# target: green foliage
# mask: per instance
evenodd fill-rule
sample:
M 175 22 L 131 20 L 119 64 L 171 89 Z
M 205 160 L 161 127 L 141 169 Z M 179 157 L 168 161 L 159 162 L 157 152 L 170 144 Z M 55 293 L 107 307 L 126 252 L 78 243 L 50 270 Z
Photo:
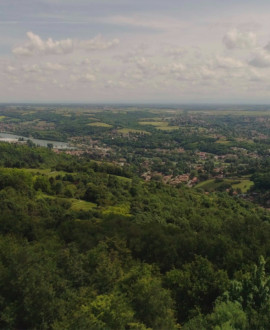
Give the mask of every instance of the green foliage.
M 208 318 L 208 322 L 211 327 L 216 330 L 237 329 L 242 329 L 240 330 L 248 329 L 248 319 L 240 304 L 236 302 L 232 302 L 228 301 L 229 302 L 220 302 L 216 303 L 215 307 L 212 314 Z
M 48 149 L 7 146 L 2 147 L 4 159 L 14 166 L 24 151 L 39 160 L 36 169 L 0 168 L 0 329 L 15 329 L 177 329 L 181 326 L 185 329 L 266 329 L 269 324 L 270 306 L 269 298 L 270 282 L 266 261 L 270 251 L 270 225 L 265 211 L 248 202 L 230 196 L 226 193 L 213 193 L 206 195 L 203 191 L 169 186 L 157 181 L 144 182 L 134 175 L 132 179 L 127 178 L 127 173 L 116 166 L 54 154 Z M 261 258 L 258 266 L 254 266 L 261 255 L 266 259 Z M 56 167 L 63 172 L 53 172 Z M 53 168 L 47 166 L 50 162 Z
M 240 281 L 232 281 L 230 289 L 228 293 L 229 299 L 235 301 L 239 302 L 242 306 L 243 310 L 247 313 L 250 325 L 254 328 L 263 329 L 269 324 L 270 320 L 270 276 L 266 274 L 265 269 L 265 259 L 261 256 L 259 260 L 259 265 L 254 265 L 253 271 L 247 273 L 243 275 Z
M 260 173 L 262 174 L 257 174 L 253 176 L 254 185 L 254 189 L 261 189 L 265 190 L 270 189 L 270 174 L 268 173 Z
M 142 265 L 131 268 L 129 273 L 125 276 L 120 285 L 127 290 L 127 295 L 135 311 L 135 315 L 136 319 L 140 320 L 147 326 L 154 329 L 176 329 L 177 327 L 174 315 L 174 304 L 169 290 L 162 288 L 161 277 L 155 274 L 155 269 L 148 265 Z
M 33 180 L 31 175 L 23 170 L 13 169 L 7 169 L 4 168 L 0 169 L 0 189 L 6 188 L 7 187 L 11 187 L 17 190 L 18 191 L 26 193 L 31 191 L 33 183 Z
M 97 296 L 91 300 L 86 298 L 81 306 L 59 322 L 55 322 L 52 328 L 56 330 L 65 329 L 96 329 L 100 330 L 111 329 L 126 329 L 133 320 L 133 316 L 134 312 L 129 308 L 126 298 L 120 293 L 115 292 L 115 293 L 106 294 Z
M 195 260 L 191 263 L 184 265 L 182 270 L 177 270 L 175 269 L 168 272 L 165 279 L 167 285 L 173 292 L 178 308 L 178 316 L 180 320 L 185 320 L 189 314 L 193 311 L 199 310 L 204 313 L 211 311 L 213 301 L 225 290 L 228 284 L 228 278 L 226 272 L 219 270 L 215 270 L 213 265 L 206 259 L 200 256 L 196 256 Z

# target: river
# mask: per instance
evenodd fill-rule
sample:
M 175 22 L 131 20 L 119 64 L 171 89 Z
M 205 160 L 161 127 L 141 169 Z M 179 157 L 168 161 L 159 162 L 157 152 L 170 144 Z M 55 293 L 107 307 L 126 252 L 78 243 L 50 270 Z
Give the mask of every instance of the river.
M 24 141 L 30 140 L 35 144 L 38 146 L 39 146 L 47 147 L 49 143 L 53 145 L 53 148 L 60 149 L 73 149 L 73 147 L 69 146 L 69 144 L 65 142 L 56 141 L 46 140 L 37 139 L 30 137 L 32 138 L 17 135 L 8 133 L 1 133 L 0 131 L 0 142 L 15 142 L 19 140 L 20 139 L 24 139 Z

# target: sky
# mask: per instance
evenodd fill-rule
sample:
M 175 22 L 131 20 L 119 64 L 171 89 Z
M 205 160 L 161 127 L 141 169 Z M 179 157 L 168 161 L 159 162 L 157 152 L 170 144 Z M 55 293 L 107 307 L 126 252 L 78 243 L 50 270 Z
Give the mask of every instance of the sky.
M 262 0 L 105 0 L 0 0 L 0 103 L 9 102 L 122 103 L 224 103 L 266 104 L 270 102 L 270 0 Z

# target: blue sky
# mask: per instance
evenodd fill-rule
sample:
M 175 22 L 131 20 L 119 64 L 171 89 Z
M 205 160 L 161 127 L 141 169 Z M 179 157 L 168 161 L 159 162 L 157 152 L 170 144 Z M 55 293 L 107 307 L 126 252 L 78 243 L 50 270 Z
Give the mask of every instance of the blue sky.
M 172 0 L 166 1 L 150 0 L 0 0 L 0 102 L 115 102 L 192 103 L 196 102 L 209 103 L 270 103 L 270 22 L 269 18 L 270 2 L 261 0 L 256 1 L 246 0 Z

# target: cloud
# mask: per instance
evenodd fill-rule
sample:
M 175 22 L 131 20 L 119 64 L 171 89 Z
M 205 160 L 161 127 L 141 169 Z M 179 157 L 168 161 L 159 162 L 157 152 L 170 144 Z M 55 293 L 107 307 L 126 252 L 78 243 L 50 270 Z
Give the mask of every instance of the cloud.
M 52 38 L 48 38 L 47 41 L 42 40 L 40 37 L 32 32 L 28 32 L 27 35 L 28 39 L 29 39 L 24 45 L 19 47 L 15 47 L 13 50 L 13 54 L 20 56 L 42 55 L 49 54 L 64 54 L 71 53 L 73 50 L 74 44 L 73 46 L 73 41 L 71 39 L 67 39 L 58 41 L 54 41 Z
M 106 41 L 102 38 L 103 37 L 99 35 L 94 38 L 90 40 L 84 40 L 79 42 L 79 46 L 81 49 L 90 50 L 105 50 L 116 46 L 119 44 L 119 40 L 118 39 L 114 39 L 110 41 Z
M 265 50 L 270 52 L 270 41 L 264 48 Z
M 172 63 L 169 67 L 169 71 L 170 73 L 174 73 L 178 74 L 183 72 L 186 68 L 185 67 L 182 63 Z
M 65 70 L 65 67 L 62 65 L 58 63 L 54 63 L 48 62 L 45 64 L 45 68 L 50 71 L 61 71 Z
M 123 88 L 127 87 L 127 83 L 124 82 L 120 80 L 121 81 L 117 80 L 108 80 L 106 81 L 104 86 L 107 88 Z
M 142 15 L 138 14 L 136 15 L 126 15 L 128 16 L 121 15 L 108 17 L 99 18 L 95 19 L 96 22 L 108 25 L 113 25 L 122 27 L 126 27 L 138 29 L 157 31 L 159 32 L 164 31 L 172 31 L 176 29 L 183 29 L 189 27 L 189 23 L 185 21 L 174 18 L 170 16 L 156 15 L 151 14 L 151 15 L 144 14 Z
M 199 76 L 200 74 L 199 78 L 204 79 L 215 79 L 217 75 L 215 71 L 212 70 L 205 66 L 203 66 L 199 71 Z
M 23 65 L 22 69 L 24 72 L 31 73 L 36 73 L 41 71 L 40 67 L 38 66 L 40 65 L 34 64 L 32 65 Z
M 80 49 L 93 51 L 94 50 L 103 50 L 111 48 L 119 44 L 119 39 L 114 39 L 110 41 L 107 41 L 102 38 L 102 36 L 96 36 L 95 38 L 88 40 L 78 40 L 66 39 L 57 41 L 50 38 L 44 40 L 39 36 L 31 32 L 27 33 L 28 40 L 21 46 L 15 47 L 12 51 L 14 55 L 21 56 L 49 55 L 58 55 L 69 54 L 76 50 Z
M 16 72 L 16 68 L 14 66 L 8 65 L 6 69 L 6 72 L 11 73 L 11 74 L 15 72 Z
M 244 64 L 240 61 L 236 59 L 228 57 L 217 56 L 215 63 L 217 67 L 225 69 L 236 69 L 244 67 Z
M 182 56 L 187 54 L 187 50 L 182 47 L 170 47 L 165 50 L 165 54 L 171 57 L 175 58 L 182 57 Z
M 230 31 L 226 33 L 226 34 L 223 38 L 223 42 L 227 48 L 228 49 L 246 49 L 251 48 L 256 46 L 256 36 L 257 35 L 252 32 L 241 32 L 236 29 L 234 29 Z
M 145 72 L 146 70 L 154 68 L 153 67 L 153 63 L 149 62 L 145 57 L 138 57 L 134 59 L 134 62 L 137 68 L 140 70 Z
M 96 79 L 95 75 L 94 75 L 90 73 L 84 73 L 86 74 L 76 75 L 71 75 L 70 78 L 72 81 L 77 82 L 92 82 L 96 81 Z
M 262 68 L 270 67 L 270 54 L 263 50 L 260 50 L 255 56 L 249 63 L 251 65 L 255 67 Z

